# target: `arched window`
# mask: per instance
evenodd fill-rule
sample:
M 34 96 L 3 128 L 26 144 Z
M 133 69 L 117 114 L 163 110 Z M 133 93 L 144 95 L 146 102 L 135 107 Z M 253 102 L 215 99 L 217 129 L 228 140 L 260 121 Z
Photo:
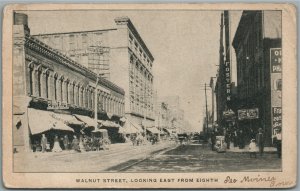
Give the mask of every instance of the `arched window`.
M 50 92 L 49 83 L 49 74 L 50 74 L 48 69 L 47 68 L 44 72 L 45 78 L 45 96 L 48 100 L 49 96 L 50 93 L 48 92 Z
M 41 96 L 42 92 L 42 84 L 41 80 L 42 76 L 42 67 L 43 66 L 39 65 L 36 70 L 37 74 L 37 83 L 38 87 L 37 85 L 38 89 L 38 97 L 41 97 L 42 95 Z
M 69 93 L 68 89 L 70 82 L 68 78 L 65 82 L 65 92 L 66 98 L 65 96 L 66 100 L 65 100 L 67 104 L 69 101 Z
M 63 84 L 64 78 L 62 75 L 59 82 L 60 84 L 60 88 L 59 86 L 60 90 L 59 89 L 60 93 L 60 100 L 61 102 L 66 101 L 64 99 L 63 92 L 63 88 L 64 82 Z
M 30 62 L 28 66 L 29 70 L 29 95 L 33 95 L 33 78 L 34 72 L 33 74 L 34 70 L 34 66 L 33 62 Z
M 56 72 L 53 77 L 54 77 L 54 98 L 57 102 L 57 84 L 58 76 Z

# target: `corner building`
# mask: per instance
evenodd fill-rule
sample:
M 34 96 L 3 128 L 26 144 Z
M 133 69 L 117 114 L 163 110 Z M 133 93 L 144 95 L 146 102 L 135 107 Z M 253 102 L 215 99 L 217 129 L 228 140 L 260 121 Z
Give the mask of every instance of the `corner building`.
M 129 18 L 125 17 L 115 19 L 116 28 L 87 31 L 59 33 L 35 35 L 35 37 L 52 47 L 60 51 L 68 56 L 73 60 L 101 75 L 124 89 L 126 93 L 125 100 L 125 115 L 132 123 L 146 127 L 154 126 L 154 96 L 153 83 L 154 77 L 152 71 L 152 67 L 154 59 L 150 51 Z
M 236 109 L 249 109 L 258 108 L 259 116 L 255 119 L 250 119 L 238 120 L 238 125 L 246 134 L 245 138 L 247 142 L 252 138 L 248 136 L 257 132 L 259 128 L 263 128 L 265 135 L 266 145 L 271 145 L 275 128 L 281 127 L 281 64 L 282 66 L 281 53 L 282 30 L 281 21 L 281 11 L 243 11 L 237 30 L 232 43 L 236 53 L 237 63 L 237 98 L 239 103 Z M 277 70 L 273 70 L 273 67 L 280 68 Z
M 30 35 L 30 30 L 28 26 L 28 19 L 26 14 L 14 13 L 13 38 L 13 144 L 15 149 L 20 150 L 30 150 L 34 137 L 45 131 L 55 128 L 59 130 L 74 131 L 75 135 L 77 131 L 71 129 L 64 124 L 70 124 L 79 125 L 77 133 L 80 134 L 81 125 L 97 127 L 97 122 L 94 123 L 95 93 L 98 93 L 98 118 L 100 119 L 118 122 L 124 115 L 124 100 L 125 94 L 124 90 L 108 80 L 100 77 L 97 86 L 98 92 L 95 91 L 97 77 L 96 73 L 83 66 L 56 50 Z M 75 119 L 74 114 L 83 121 L 83 123 Z M 48 109 L 51 108 L 64 108 L 62 109 Z M 64 123 L 59 122 L 64 121 Z

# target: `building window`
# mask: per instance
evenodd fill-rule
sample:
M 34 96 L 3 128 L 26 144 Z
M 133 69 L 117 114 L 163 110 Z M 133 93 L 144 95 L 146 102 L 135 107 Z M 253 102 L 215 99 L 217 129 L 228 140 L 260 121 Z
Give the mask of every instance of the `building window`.
M 69 85 L 69 81 L 66 81 L 66 88 L 65 86 L 66 90 L 66 101 L 68 104 L 69 97 L 69 93 L 68 89 Z
M 87 47 L 87 34 L 82 34 L 82 45 L 83 49 L 86 49 Z
M 75 50 L 75 40 L 74 42 L 75 38 L 74 40 L 74 35 L 69 35 L 69 49 L 71 50 Z
M 38 89 L 38 96 L 41 97 L 42 88 L 42 84 L 41 80 L 42 76 L 42 72 L 39 70 L 36 72 L 38 73 L 37 77 Z
M 49 74 L 46 73 L 45 76 L 46 74 L 45 79 L 46 93 L 45 91 L 46 94 L 46 98 L 49 98 Z
M 59 92 L 60 90 L 61 102 L 65 101 L 64 100 L 63 91 L 63 79 L 62 79 L 59 81 L 60 85 L 60 89 Z
M 54 77 L 54 99 L 57 100 L 57 77 Z
M 33 68 L 30 68 L 29 71 L 29 91 L 30 95 L 33 95 L 33 70 L 34 72 Z

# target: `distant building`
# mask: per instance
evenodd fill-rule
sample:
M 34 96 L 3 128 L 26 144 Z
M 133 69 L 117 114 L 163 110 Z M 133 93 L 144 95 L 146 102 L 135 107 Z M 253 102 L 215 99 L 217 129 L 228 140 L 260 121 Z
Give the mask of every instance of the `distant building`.
M 281 16 L 281 11 L 243 11 L 237 30 L 232 43 L 236 53 L 237 63 L 237 98 L 239 102 L 238 126 L 246 131 L 246 139 L 249 141 L 251 132 L 257 132 L 258 128 L 263 128 L 267 139 L 267 144 L 271 144 L 271 138 L 275 128 L 281 128 L 281 66 L 282 62 L 281 57 L 282 35 Z M 258 112 L 249 112 L 249 109 L 257 109 Z
M 63 33 L 41 34 L 34 36 L 51 47 L 52 47 L 60 51 L 75 61 L 108 79 L 114 83 L 117 84 L 125 90 L 127 96 L 125 98 L 125 109 L 126 117 L 136 124 L 146 126 L 154 126 L 154 98 L 153 82 L 154 78 L 152 68 L 154 58 L 136 29 L 129 18 L 125 17 L 115 18 L 116 27 L 111 29 L 105 29 L 90 31 L 69 32 Z
M 74 131 L 76 135 L 81 133 L 80 130 L 84 124 L 87 126 L 97 126 L 97 122 L 93 118 L 95 110 L 95 100 L 94 100 L 97 75 L 86 67 L 78 63 L 32 36 L 28 27 L 27 15 L 19 13 L 14 13 L 13 38 L 13 144 L 15 148 L 23 148 L 30 150 L 36 142 L 40 142 L 41 133 L 51 129 L 58 129 Z M 107 120 L 117 122 L 124 116 L 124 98 L 125 94 L 124 90 L 108 80 L 100 77 L 97 85 L 98 93 L 98 119 Z M 76 126 L 73 130 L 67 126 L 72 124 Z M 82 119 L 83 123 L 77 120 L 74 115 Z
M 166 96 L 168 97 L 163 97 L 159 98 L 160 101 L 168 105 L 168 112 L 169 128 L 177 129 L 178 131 L 185 128 L 184 125 L 184 111 L 185 110 L 181 109 L 180 103 L 180 99 L 179 96 Z

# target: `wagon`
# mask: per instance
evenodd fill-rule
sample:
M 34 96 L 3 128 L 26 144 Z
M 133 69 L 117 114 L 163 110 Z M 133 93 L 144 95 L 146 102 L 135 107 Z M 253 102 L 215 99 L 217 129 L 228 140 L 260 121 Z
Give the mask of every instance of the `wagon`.
M 108 150 L 111 143 L 110 139 L 109 138 L 108 133 L 106 129 L 96 129 L 92 131 L 92 150 L 98 150 L 102 149 L 104 150 Z

